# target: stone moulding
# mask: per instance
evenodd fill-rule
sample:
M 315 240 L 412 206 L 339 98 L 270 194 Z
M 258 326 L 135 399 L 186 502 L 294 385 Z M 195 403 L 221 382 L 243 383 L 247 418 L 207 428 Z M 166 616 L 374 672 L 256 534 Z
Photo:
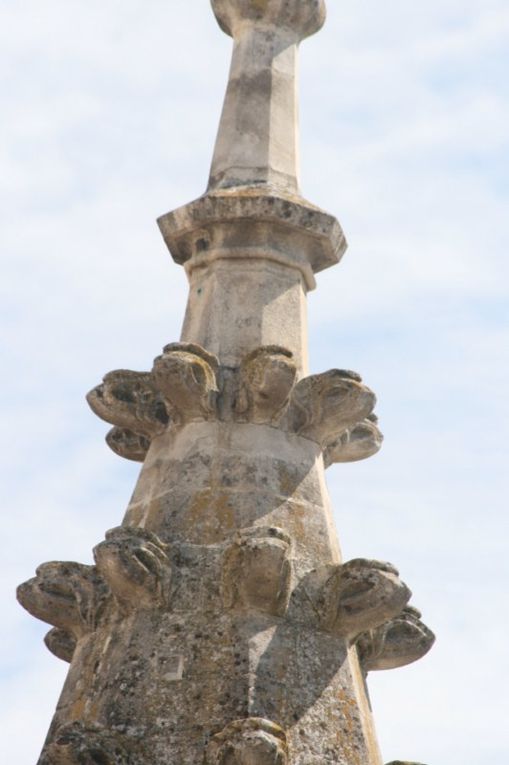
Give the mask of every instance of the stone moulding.
M 260 718 L 248 718 L 231 722 L 224 730 L 214 736 L 209 743 L 206 755 L 206 765 L 288 765 L 288 750 L 285 732 L 281 727 L 267 720 Z
M 225 374 L 216 357 L 195 344 L 173 343 L 165 347 L 163 354 L 155 359 L 152 373 L 116 370 L 106 375 L 103 382 L 88 394 L 87 401 L 97 415 L 115 426 L 106 436 L 107 443 L 115 453 L 130 460 L 143 461 L 150 447 L 151 440 L 169 427 L 178 428 L 190 422 L 216 420 L 270 425 L 319 443 L 324 453 L 325 466 L 338 462 L 348 462 L 367 458 L 378 451 L 383 439 L 372 411 L 376 401 L 375 395 L 355 372 L 338 369 L 306 377 L 296 382 L 297 370 L 292 353 L 283 347 L 270 345 L 256 348 L 247 354 L 236 369 L 228 369 L 229 387 L 224 386 Z
M 407 606 L 398 615 L 374 629 L 358 635 L 355 641 L 359 655 L 361 666 L 365 672 L 376 670 L 385 670 L 405 666 L 418 660 L 428 653 L 435 641 L 435 637 L 431 630 L 420 620 L 421 614 L 417 609 Z
M 271 527 L 254 527 L 240 531 L 234 541 L 226 550 L 223 557 L 222 578 L 222 587 L 223 597 L 226 607 L 233 608 L 255 609 L 277 616 L 283 616 L 288 606 L 292 587 L 291 539 L 282 529 Z
M 411 590 L 400 580 L 398 571 L 389 563 L 363 559 L 354 559 L 344 564 L 324 567 L 316 570 L 310 584 L 314 591 L 313 598 L 320 623 L 323 629 L 348 638 L 353 638 L 361 632 L 378 626 L 400 613 L 411 597 Z
M 339 262 L 347 247 L 346 240 L 337 219 L 297 196 L 251 188 L 236 188 L 235 190 L 209 193 L 186 205 L 158 218 L 158 224 L 166 244 L 176 264 L 185 264 L 188 271 L 217 258 L 241 257 L 242 250 L 250 257 L 260 257 L 266 260 L 272 259 L 301 271 L 308 289 L 313 289 L 315 285 L 313 274 Z M 285 242 L 291 246 L 283 246 Z
M 156 535 L 144 529 L 124 526 L 113 529 L 106 533 L 106 539 L 94 548 L 94 557 L 98 570 L 108 584 L 116 600 L 123 610 L 127 611 L 167 604 L 170 596 L 171 578 L 171 565 L 168 555 L 168 546 L 161 542 Z

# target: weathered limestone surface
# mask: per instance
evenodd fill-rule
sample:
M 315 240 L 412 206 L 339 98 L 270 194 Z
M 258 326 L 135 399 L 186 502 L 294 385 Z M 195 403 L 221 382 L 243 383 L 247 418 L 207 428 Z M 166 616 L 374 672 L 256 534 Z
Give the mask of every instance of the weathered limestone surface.
M 115 370 L 86 396 L 92 410 L 113 427 L 105 439 L 115 453 L 144 464 L 121 526 L 109 531 L 94 549 L 95 566 L 66 562 L 45 563 L 17 593 L 27 611 L 53 626 L 44 642 L 71 667 L 38 765 L 382 765 L 365 684 L 368 671 L 402 666 L 425 655 L 435 638 L 408 604 L 411 594 L 392 564 L 364 559 L 342 561 L 324 477 L 324 466 L 366 458 L 377 452 L 383 440 L 374 413 L 375 395 L 355 372 L 338 368 L 310 376 L 307 362 L 306 293 L 314 287 L 314 273 L 339 262 L 347 244 L 337 220 L 299 197 L 295 74 L 298 42 L 321 28 L 325 15 L 323 0 L 211 0 L 221 28 L 235 38 L 232 66 L 206 195 L 159 219 L 160 230 L 176 262 L 185 266 L 191 288 L 180 342 L 168 344 L 147 371 Z

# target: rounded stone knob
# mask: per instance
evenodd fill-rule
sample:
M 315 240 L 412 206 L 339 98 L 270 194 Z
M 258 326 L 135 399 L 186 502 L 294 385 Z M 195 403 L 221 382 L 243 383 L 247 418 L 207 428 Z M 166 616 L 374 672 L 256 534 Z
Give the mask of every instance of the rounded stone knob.
M 295 33 L 297 39 L 301 40 L 317 32 L 324 24 L 326 13 L 324 0 L 211 0 L 213 10 L 222 30 L 234 38 L 242 23 L 248 21 L 260 26 L 272 26 L 289 30 Z

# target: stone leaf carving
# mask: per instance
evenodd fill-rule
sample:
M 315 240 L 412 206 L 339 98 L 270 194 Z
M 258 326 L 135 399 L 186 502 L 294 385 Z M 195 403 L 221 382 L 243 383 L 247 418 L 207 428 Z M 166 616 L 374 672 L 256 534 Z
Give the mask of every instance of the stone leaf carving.
M 168 413 L 160 393 L 155 386 L 151 373 L 136 372 L 128 370 L 115 370 L 105 376 L 102 383 L 87 394 L 87 401 L 91 408 L 100 418 L 113 425 L 150 437 L 163 432 L 169 421 Z
M 333 442 L 347 429 L 352 427 L 370 415 L 376 403 L 376 398 L 373 392 L 361 382 L 360 376 L 353 372 L 342 370 L 331 370 L 322 374 L 313 375 L 299 381 L 293 390 L 287 415 L 289 428 L 298 434 L 318 442 L 324 447 Z
M 365 672 L 376 670 L 383 670 L 395 668 L 407 665 L 420 659 L 430 650 L 435 640 L 435 636 L 420 619 L 421 613 L 413 607 L 406 607 L 397 616 L 374 629 L 361 634 L 355 639 L 361 664 Z
M 130 460 L 140 462 L 144 461 L 150 447 L 151 440 L 147 436 L 125 428 L 113 427 L 106 436 L 106 441 L 108 445 L 112 450 L 117 455 Z
M 269 423 L 276 419 L 288 402 L 289 395 L 293 387 L 296 375 L 296 367 L 292 359 L 293 355 L 290 351 L 278 346 L 265 346 L 254 350 L 243 359 L 240 371 L 240 390 L 235 407 L 238 418 L 242 420 L 260 424 Z
M 69 663 L 71 662 L 77 643 L 76 637 L 69 631 L 55 627 L 46 634 L 44 641 L 47 648 L 58 658 Z
M 297 40 L 301 40 L 317 32 L 324 24 L 326 14 L 324 0 L 271 0 L 271 2 L 253 2 L 253 0 L 212 0 L 212 6 L 221 29 L 230 36 L 235 36 L 237 28 L 247 21 L 258 22 L 278 28 L 284 27 L 295 34 Z
M 17 597 L 22 606 L 35 617 L 70 633 L 78 640 L 82 635 L 94 630 L 101 615 L 109 595 L 107 587 L 94 566 L 90 566 L 73 562 L 49 562 L 37 567 L 36 576 L 18 587 Z
M 377 425 L 378 419 L 372 414 L 362 421 L 344 431 L 337 439 L 326 447 L 324 451 L 324 464 L 326 468 L 335 463 L 352 462 L 362 460 L 374 455 L 380 450 L 383 440 L 383 436 Z
M 317 571 L 317 582 L 321 581 L 316 602 L 321 624 L 324 629 L 346 637 L 353 637 L 361 632 L 378 626 L 401 612 L 411 596 L 410 590 L 400 579 L 397 570 L 389 563 L 363 559 L 354 559 L 342 565 L 336 566 L 329 566 Z
M 190 344 L 173 343 L 165 347 L 162 355 L 154 360 L 153 374 L 157 385 L 167 403 L 172 411 L 181 422 L 187 422 L 211 419 L 216 416 L 218 391 L 217 374 L 219 367 L 217 358 L 198 345 Z
M 127 611 L 142 607 L 149 607 L 155 604 L 164 605 L 169 599 L 171 580 L 171 565 L 168 555 L 168 547 L 154 534 L 144 529 L 126 526 L 112 529 L 106 533 L 106 539 L 94 548 L 94 557 L 98 569 L 107 582 L 119 604 Z
M 223 731 L 212 738 L 208 745 L 206 761 L 208 765 L 288 765 L 288 754 L 285 731 L 277 725 L 267 720 L 260 718 L 248 718 L 230 723 Z
M 79 722 L 74 722 L 61 727 L 58 731 L 54 739 L 46 748 L 41 758 L 39 765 L 133 765 L 137 762 L 132 746 L 127 747 L 123 737 L 119 734 L 105 730 L 99 726 L 86 726 Z
M 277 616 L 283 615 L 287 609 L 292 586 L 291 539 L 285 532 L 276 527 L 253 527 L 241 531 L 231 546 L 226 549 L 223 560 L 222 587 L 224 600 L 227 607 L 253 608 Z

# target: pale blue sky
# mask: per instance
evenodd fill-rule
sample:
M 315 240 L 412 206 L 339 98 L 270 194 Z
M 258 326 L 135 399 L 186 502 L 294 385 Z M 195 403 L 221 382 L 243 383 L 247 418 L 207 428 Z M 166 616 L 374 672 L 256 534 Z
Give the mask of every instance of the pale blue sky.
M 346 366 L 360 372 L 379 397 L 378 411 L 386 440 L 381 454 L 363 463 L 331 467 L 328 476 L 344 556 L 385 558 L 397 564 L 438 640 L 429 656 L 409 668 L 369 676 L 373 707 L 385 760 L 406 759 L 434 765 L 506 765 L 509 760 L 507 610 L 509 584 L 507 492 L 508 265 L 509 8 L 504 0 L 429 0 L 425 3 L 331 1 L 325 30 L 303 45 L 301 61 L 302 194 L 339 217 L 351 245 L 341 265 L 322 274 L 309 301 L 312 370 Z M 147 369 L 165 343 L 178 339 L 188 287 L 182 270 L 171 262 L 155 224 L 155 217 L 196 197 L 204 190 L 229 65 L 230 43 L 216 25 L 206 0 L 87 0 L 0 0 L 0 180 L 1 250 L 4 262 L 1 290 L 4 539 L 2 586 L 4 647 L 0 661 L 2 761 L 34 765 L 67 669 L 41 644 L 45 628 L 14 603 L 14 586 L 30 577 L 36 565 L 50 559 L 90 561 L 92 548 L 122 517 L 139 468 L 114 456 L 103 443 L 106 427 L 89 412 L 83 396 L 111 368 Z

